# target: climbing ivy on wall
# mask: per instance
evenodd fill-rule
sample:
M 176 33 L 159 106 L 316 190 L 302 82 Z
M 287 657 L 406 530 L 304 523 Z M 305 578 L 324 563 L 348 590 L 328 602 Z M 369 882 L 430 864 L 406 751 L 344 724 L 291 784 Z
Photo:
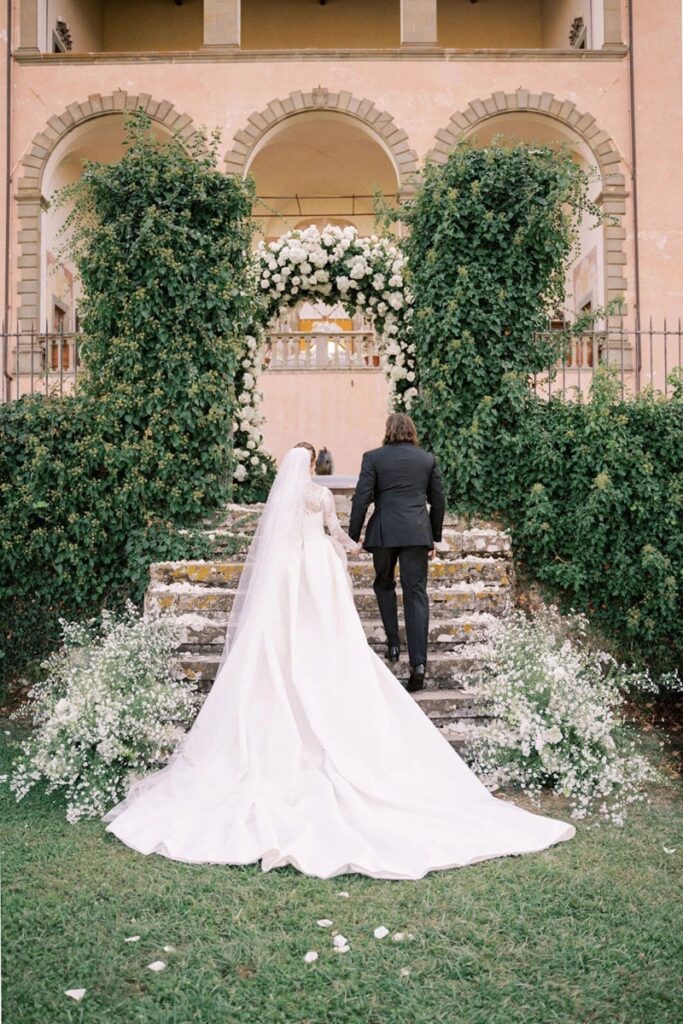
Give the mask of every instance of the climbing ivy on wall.
M 188 550 L 175 528 L 195 523 L 231 495 L 235 380 L 256 301 L 250 265 L 252 186 L 217 169 L 217 139 L 199 135 L 188 144 L 179 139 L 155 141 L 147 115 L 135 113 L 127 121 L 125 154 L 117 164 L 87 163 L 80 181 L 56 194 L 55 206 L 67 205 L 65 248 L 77 267 L 84 291 L 81 307 L 83 368 L 76 397 L 22 400 L 0 410 L 0 602 L 5 672 L 14 676 L 29 659 L 49 649 L 58 636 L 58 617 L 78 618 L 121 603 L 128 596 L 141 599 L 150 561 Z
M 563 308 L 567 268 L 577 249 L 578 224 L 583 217 L 601 218 L 589 198 L 590 179 L 564 151 L 520 145 L 510 147 L 495 143 L 483 150 L 462 142 L 442 167 L 428 166 L 414 200 L 403 215 L 410 229 L 406 250 L 414 302 L 413 330 L 420 389 L 412 410 L 420 434 L 440 460 L 449 503 L 459 510 L 500 517 L 511 527 L 517 556 L 567 604 L 588 612 L 624 653 L 669 668 L 683 653 L 683 422 L 680 384 L 669 402 L 648 394 L 636 402 L 622 402 L 606 371 L 598 375 L 590 402 L 545 401 L 530 392 L 529 377 L 557 362 L 567 338 L 559 333 L 555 344 L 540 334 L 550 314 Z

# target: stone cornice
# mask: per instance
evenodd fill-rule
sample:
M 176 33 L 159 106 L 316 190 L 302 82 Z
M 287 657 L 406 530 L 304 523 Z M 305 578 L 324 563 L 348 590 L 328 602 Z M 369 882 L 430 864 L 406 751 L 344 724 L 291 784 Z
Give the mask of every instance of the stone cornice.
M 576 62 L 610 62 L 622 60 L 629 52 L 626 46 L 599 50 L 557 49 L 457 49 L 414 47 L 405 47 L 390 49 L 300 49 L 278 50 L 245 50 L 233 47 L 222 49 L 213 47 L 209 50 L 107 53 L 60 53 L 14 52 L 14 62 L 20 65 L 51 65 L 177 63 L 241 63 L 319 61 L 421 61 L 444 62 L 474 61 L 497 62 L 501 61 Z

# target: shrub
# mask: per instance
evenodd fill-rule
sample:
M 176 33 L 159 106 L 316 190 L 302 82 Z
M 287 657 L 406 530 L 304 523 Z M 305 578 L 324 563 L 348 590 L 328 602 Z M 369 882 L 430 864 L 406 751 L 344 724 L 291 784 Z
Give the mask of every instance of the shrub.
M 84 624 L 62 622 L 64 646 L 43 663 L 46 679 L 32 688 L 28 705 L 18 713 L 30 716 L 34 727 L 31 737 L 23 743 L 9 782 L 19 802 L 38 782 L 46 782 L 48 792 L 63 791 L 67 805 L 67 821 L 74 822 L 84 817 L 101 815 L 124 796 L 131 782 L 151 769 L 162 766 L 196 713 L 196 699 L 192 685 L 176 676 L 171 659 L 179 643 L 170 624 L 161 619 L 150 621 L 139 619 L 131 603 L 120 619 L 104 611 L 99 629 L 93 620 Z
M 463 142 L 442 167 L 430 166 L 405 217 L 411 230 L 406 246 L 414 299 L 413 329 L 421 390 L 412 410 L 421 435 L 440 460 L 448 502 L 457 511 L 501 518 L 512 532 L 515 553 L 562 604 L 588 613 L 624 654 L 664 671 L 674 667 L 683 653 L 683 404 L 679 382 L 669 402 L 648 393 L 636 401 L 621 401 L 608 372 L 597 374 L 590 402 L 543 401 L 530 393 L 529 377 L 555 363 L 568 339 L 562 331 L 553 343 L 538 332 L 563 302 L 567 265 L 577 248 L 577 225 L 584 216 L 601 217 L 587 197 L 589 180 L 567 154 L 542 147 L 492 145 L 480 151 Z M 573 325 L 574 332 L 586 328 L 583 317 Z
M 579 615 L 565 621 L 553 607 L 529 620 L 521 611 L 511 612 L 498 623 L 492 642 L 492 657 L 482 687 L 489 698 L 493 724 L 471 731 L 469 743 L 474 770 L 490 787 L 514 783 L 536 798 L 544 787 L 568 797 L 575 819 L 595 813 L 621 825 L 629 805 L 643 798 L 643 785 L 655 777 L 654 769 L 626 735 L 618 714 L 627 688 L 631 693 L 641 685 L 638 676 L 623 670 L 609 654 L 591 650 L 586 643 L 587 619 Z M 642 680 L 645 689 L 650 681 L 647 676 Z
M 127 597 L 140 600 L 150 561 L 203 552 L 176 528 L 190 527 L 231 495 L 234 382 L 247 324 L 255 318 L 250 269 L 251 187 L 216 169 L 216 145 L 199 136 L 188 148 L 178 138 L 160 143 L 150 137 L 148 119 L 140 113 L 128 120 L 126 153 L 117 164 L 87 164 L 81 180 L 59 192 L 56 202 L 73 204 L 67 220 L 68 244 L 85 289 L 82 307 L 84 369 L 75 398 L 25 399 L 0 409 L 0 617 L 3 627 L 4 676 L 16 676 L 30 660 L 51 650 L 58 637 L 58 617 L 86 618 L 104 607 L 119 608 Z

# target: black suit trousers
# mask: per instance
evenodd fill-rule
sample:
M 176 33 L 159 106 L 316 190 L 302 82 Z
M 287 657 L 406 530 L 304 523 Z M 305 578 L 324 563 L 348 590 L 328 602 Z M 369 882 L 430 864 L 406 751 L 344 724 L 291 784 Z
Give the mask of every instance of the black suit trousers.
M 375 574 L 374 589 L 388 643 L 392 645 L 398 644 L 399 640 L 395 571 L 397 560 L 399 564 L 409 658 L 411 666 L 426 664 L 429 620 L 429 605 L 427 591 L 428 567 L 428 548 L 424 546 L 407 546 L 391 548 L 377 547 L 372 549 Z

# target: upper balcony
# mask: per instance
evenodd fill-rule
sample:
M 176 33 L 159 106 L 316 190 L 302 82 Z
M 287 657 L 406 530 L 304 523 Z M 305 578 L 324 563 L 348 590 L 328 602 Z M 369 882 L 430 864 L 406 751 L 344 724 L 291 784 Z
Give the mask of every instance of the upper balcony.
M 544 59 L 572 59 L 605 51 L 623 51 L 622 0 L 144 0 L 66 0 L 58 7 L 53 0 L 19 0 L 19 35 L 17 55 L 24 60 L 55 61 L 130 60 L 132 54 L 150 60 L 166 60 L 177 56 L 211 59 L 278 59 L 334 56 L 354 59 L 415 57 L 436 58 L 544 55 Z

